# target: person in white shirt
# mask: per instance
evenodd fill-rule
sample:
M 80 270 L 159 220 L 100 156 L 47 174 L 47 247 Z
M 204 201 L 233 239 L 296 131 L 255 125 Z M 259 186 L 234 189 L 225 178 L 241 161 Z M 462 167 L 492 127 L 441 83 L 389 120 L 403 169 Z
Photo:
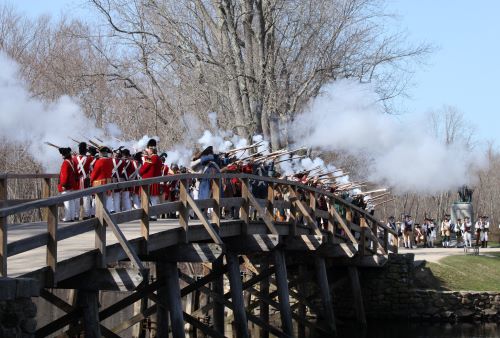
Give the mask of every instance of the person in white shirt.
M 469 217 L 467 216 L 466 216 L 463 224 L 462 227 L 464 243 L 465 248 L 466 247 L 472 247 L 472 224 Z

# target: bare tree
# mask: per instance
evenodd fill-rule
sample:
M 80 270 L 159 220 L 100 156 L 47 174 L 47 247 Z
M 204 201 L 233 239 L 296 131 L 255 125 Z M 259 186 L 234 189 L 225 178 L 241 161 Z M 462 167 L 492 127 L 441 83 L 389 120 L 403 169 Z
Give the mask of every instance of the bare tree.
M 132 83 L 130 88 L 147 98 L 149 111 L 154 111 L 154 118 L 169 126 L 174 115 L 179 122 L 182 114 L 190 111 L 205 121 L 207 112 L 216 111 L 227 129 L 236 129 L 240 135 L 247 136 L 262 132 L 277 147 L 284 143 L 279 134 L 280 122 L 292 120 L 310 99 L 318 94 L 324 84 L 335 79 L 348 77 L 375 83 L 384 100 L 397 96 L 404 88 L 402 66 L 428 52 L 428 46 L 407 46 L 399 34 L 391 35 L 385 32 L 383 21 L 387 14 L 381 10 L 383 1 L 373 0 L 302 1 L 288 0 L 200 0 L 180 1 L 156 0 L 152 1 L 92 0 L 93 5 L 103 16 L 107 23 L 109 38 L 115 46 L 112 54 L 105 54 L 115 72 Z

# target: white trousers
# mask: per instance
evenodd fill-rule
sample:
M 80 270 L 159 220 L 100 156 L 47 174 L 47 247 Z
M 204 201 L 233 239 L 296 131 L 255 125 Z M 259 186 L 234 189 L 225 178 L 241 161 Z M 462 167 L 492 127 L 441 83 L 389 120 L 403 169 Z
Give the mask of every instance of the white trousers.
M 135 209 L 140 209 L 141 207 L 141 202 L 138 194 L 133 193 L 132 196 L 132 201 L 134 210 Z
M 65 221 L 71 221 L 74 219 L 75 213 L 75 206 L 78 200 L 70 200 L 64 202 L 64 215 L 62 220 Z M 60 193 L 62 194 L 63 195 L 73 191 L 71 190 L 67 190 Z
M 121 210 L 121 192 L 114 192 L 112 193 L 113 199 L 113 211 L 118 212 L 122 211 Z
M 122 211 L 127 211 L 132 209 L 132 205 L 130 195 L 130 191 L 126 190 L 125 190 L 121 192 L 121 203 Z
M 81 199 L 83 199 L 82 207 L 83 209 L 82 217 L 86 218 L 90 217 L 91 214 L 93 214 L 92 209 L 92 197 L 90 196 L 85 196 Z M 80 218 L 80 210 L 81 208 L 80 203 L 80 199 L 76 199 L 78 200 L 75 200 L 75 217 L 73 218 L 77 219 Z
M 472 245 L 472 237 L 470 232 L 464 232 L 464 246 L 471 247 Z
M 160 197 L 158 196 L 150 196 L 150 203 L 152 206 L 157 205 L 158 205 L 160 201 Z M 150 216 L 150 218 L 155 219 L 157 219 L 157 217 L 155 214 L 154 216 Z
M 483 241 L 488 241 L 488 232 L 482 231 L 480 234 L 480 240 Z

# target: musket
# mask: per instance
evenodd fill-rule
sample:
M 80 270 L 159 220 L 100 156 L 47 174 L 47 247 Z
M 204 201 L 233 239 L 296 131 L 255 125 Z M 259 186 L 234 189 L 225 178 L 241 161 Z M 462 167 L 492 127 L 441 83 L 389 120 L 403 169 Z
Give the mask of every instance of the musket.
M 371 201 L 379 199 L 384 197 L 390 194 L 390 192 L 386 192 L 388 193 L 384 193 L 380 195 L 372 197 L 369 197 Z
M 390 202 L 396 199 L 397 198 L 391 198 L 391 199 L 381 202 L 374 204 L 373 207 L 374 207 Z
M 76 143 L 78 143 L 78 144 L 82 142 L 80 141 L 79 141 L 70 137 L 70 139 Z
M 239 162 L 247 160 L 257 156 L 266 151 L 264 150 L 261 151 L 250 155 L 241 159 L 239 159 L 236 161 L 234 162 Z
M 307 155 L 302 155 L 300 156 L 294 157 L 274 162 L 276 164 L 282 163 L 283 162 L 295 160 L 303 158 L 307 157 L 305 156 Z
M 266 156 L 262 158 L 264 159 L 265 157 L 267 160 L 274 159 L 274 158 L 288 154 L 294 153 L 298 151 L 306 149 L 305 147 L 301 147 L 303 148 L 299 148 L 292 150 L 287 151 L 284 149 L 282 149 L 272 153 L 265 155 Z M 261 160 L 260 158 L 258 159 L 255 160 L 257 161 Z
M 102 143 L 104 143 L 104 141 L 96 137 L 94 137 L 95 139 Z
M 52 143 L 45 141 L 47 142 L 43 142 L 46 144 L 50 146 L 58 149 L 63 148 Z
M 263 140 L 258 142 L 257 142 L 248 146 L 232 149 L 224 153 L 228 154 L 232 154 L 232 153 L 240 151 L 249 149 L 255 147 L 264 142 Z M 261 152 L 263 152 L 262 150 Z
M 99 149 L 100 147 L 101 149 L 101 145 L 100 145 L 93 141 L 89 139 L 90 140 L 88 140 L 90 144 Z
M 367 195 L 367 194 L 379 192 L 386 192 L 387 190 L 387 188 L 380 188 L 378 189 L 377 189 L 369 191 L 361 192 L 361 194 Z M 366 183 L 368 182 L 364 182 L 362 183 Z

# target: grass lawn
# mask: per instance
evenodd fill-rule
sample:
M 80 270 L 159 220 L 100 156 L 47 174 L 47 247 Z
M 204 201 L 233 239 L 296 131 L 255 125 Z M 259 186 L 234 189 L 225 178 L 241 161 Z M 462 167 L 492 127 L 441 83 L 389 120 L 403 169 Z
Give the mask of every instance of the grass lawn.
M 500 253 L 491 253 L 490 256 L 496 256 L 492 257 L 465 255 L 459 255 L 446 257 L 442 259 L 437 263 L 426 262 L 426 265 L 431 271 L 434 277 L 438 279 L 443 287 L 450 290 L 464 290 L 487 291 L 500 291 Z

